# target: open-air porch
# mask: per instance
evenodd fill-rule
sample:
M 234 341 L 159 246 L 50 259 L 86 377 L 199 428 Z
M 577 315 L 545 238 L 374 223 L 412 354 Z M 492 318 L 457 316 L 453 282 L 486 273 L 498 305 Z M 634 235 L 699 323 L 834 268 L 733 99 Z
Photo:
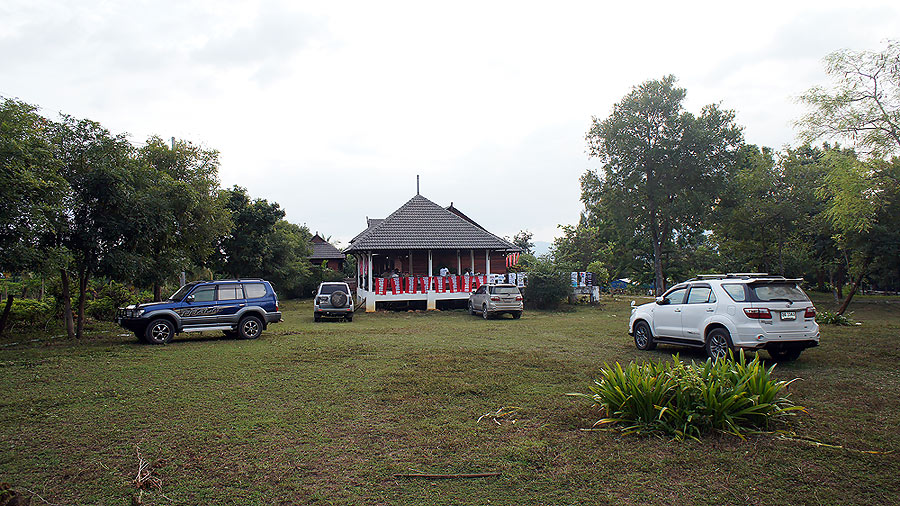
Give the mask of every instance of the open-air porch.
M 418 194 L 383 220 L 368 220 L 368 228 L 354 238 L 344 251 L 357 259 L 357 292 L 358 304 L 364 300 L 367 313 L 375 311 L 379 303 L 424 301 L 426 309 L 436 309 L 438 300 L 465 300 L 481 284 L 492 282 L 497 276 L 506 274 L 506 258 L 508 254 L 522 251 L 517 246 L 489 232 L 454 208 L 443 208 Z

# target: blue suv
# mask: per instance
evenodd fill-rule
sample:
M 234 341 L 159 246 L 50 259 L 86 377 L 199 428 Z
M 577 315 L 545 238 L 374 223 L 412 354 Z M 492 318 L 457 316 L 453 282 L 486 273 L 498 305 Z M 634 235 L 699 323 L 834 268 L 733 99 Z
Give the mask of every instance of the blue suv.
M 259 279 L 240 280 L 197 281 L 186 284 L 165 301 L 133 305 L 117 309 L 116 323 L 133 332 L 141 341 L 152 344 L 167 344 L 176 333 L 222 330 L 226 336 L 247 339 L 256 339 L 268 324 L 283 321 L 279 310 L 277 295 L 269 282 Z

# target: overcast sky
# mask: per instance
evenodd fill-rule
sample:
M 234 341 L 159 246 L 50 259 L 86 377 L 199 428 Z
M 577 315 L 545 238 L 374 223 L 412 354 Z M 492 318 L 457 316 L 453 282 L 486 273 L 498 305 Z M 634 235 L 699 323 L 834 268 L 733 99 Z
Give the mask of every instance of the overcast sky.
M 220 183 L 248 187 L 251 196 L 281 203 L 289 219 L 345 243 L 365 226 L 365 216 L 383 218 L 416 194 L 415 177 L 421 175 L 421 194 L 442 205 L 454 204 L 493 233 L 510 236 L 522 229 L 532 230 L 536 240 L 549 241 L 558 234 L 557 225 L 577 222 L 579 211 L 579 175 L 600 165 L 586 156 L 584 136 L 593 116 L 606 117 L 614 104 L 640 82 L 673 73 L 687 92 L 686 108 L 695 113 L 710 102 L 735 110 L 747 142 L 779 148 L 796 142 L 792 123 L 803 111 L 794 98 L 813 85 L 826 83 L 820 59 L 840 48 L 880 50 L 888 38 L 900 38 L 900 2 L 691 2 L 540 2 L 379 2 L 91 1 L 2 0 L 0 8 L 0 95 L 39 105 L 46 116 L 62 112 L 98 121 L 115 133 L 128 132 L 136 145 L 153 134 L 187 140 L 221 152 Z

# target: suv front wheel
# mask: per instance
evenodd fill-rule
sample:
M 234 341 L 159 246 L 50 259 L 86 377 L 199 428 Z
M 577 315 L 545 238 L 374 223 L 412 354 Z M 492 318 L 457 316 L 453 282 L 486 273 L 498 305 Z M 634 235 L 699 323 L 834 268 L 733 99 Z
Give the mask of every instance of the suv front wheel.
M 240 320 L 238 330 L 239 336 L 243 339 L 256 339 L 260 334 L 262 330 L 262 323 L 260 319 L 254 316 L 248 316 Z
M 159 319 L 152 320 L 145 330 L 145 341 L 150 344 L 166 344 L 170 342 L 174 335 L 175 331 L 174 325 L 170 320 L 163 318 L 157 318 Z
M 656 349 L 656 343 L 653 338 L 649 325 L 643 321 L 639 321 L 635 324 L 633 333 L 635 345 L 637 349 L 645 351 Z

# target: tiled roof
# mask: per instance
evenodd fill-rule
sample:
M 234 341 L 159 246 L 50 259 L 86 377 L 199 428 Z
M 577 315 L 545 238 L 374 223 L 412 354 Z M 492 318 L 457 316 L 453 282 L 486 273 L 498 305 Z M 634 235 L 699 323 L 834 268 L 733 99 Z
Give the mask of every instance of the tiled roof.
M 345 254 L 343 253 L 328 242 L 311 242 L 313 253 L 308 258 L 313 260 L 334 259 L 345 259 Z
M 522 251 L 517 246 L 487 231 L 420 195 L 416 195 L 384 220 L 369 220 L 369 227 L 355 238 L 344 252 L 378 249 L 420 250 L 425 249 L 486 249 L 516 251 Z

